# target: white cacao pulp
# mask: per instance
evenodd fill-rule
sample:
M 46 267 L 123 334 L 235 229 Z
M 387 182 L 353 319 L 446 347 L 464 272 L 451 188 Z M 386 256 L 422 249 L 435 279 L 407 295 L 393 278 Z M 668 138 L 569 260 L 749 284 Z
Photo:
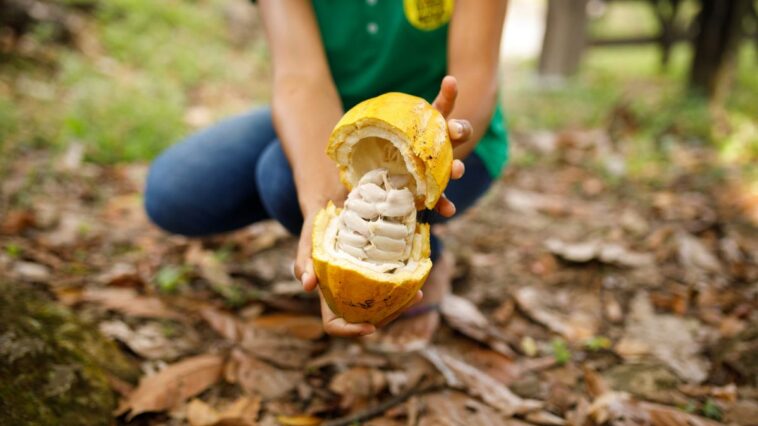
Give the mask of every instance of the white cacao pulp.
M 388 272 L 404 266 L 410 257 L 414 232 L 416 225 L 416 212 L 413 194 L 408 188 L 409 176 L 399 175 L 390 175 L 386 168 L 377 168 L 366 173 L 350 193 L 340 215 L 336 243 L 336 249 L 357 260 L 369 263 L 382 272 Z

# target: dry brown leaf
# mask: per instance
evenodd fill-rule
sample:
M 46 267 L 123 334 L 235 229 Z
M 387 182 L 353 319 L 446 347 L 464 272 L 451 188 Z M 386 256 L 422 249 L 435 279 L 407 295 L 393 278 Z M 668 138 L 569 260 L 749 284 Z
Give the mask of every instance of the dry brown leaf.
M 628 394 L 620 392 L 608 392 L 595 399 L 589 409 L 590 418 L 597 424 L 641 424 L 653 426 L 716 426 L 722 424 L 683 411 L 679 409 L 662 405 L 635 400 Z
M 21 280 L 33 282 L 47 282 L 52 276 L 50 269 L 46 266 L 38 263 L 23 261 L 18 261 L 13 263 L 13 269 L 12 274 Z
M 145 358 L 150 359 L 173 360 L 184 354 L 194 348 L 196 342 L 192 338 L 193 335 L 184 335 L 172 338 L 167 337 L 164 332 L 164 327 L 157 323 L 153 322 L 143 325 L 133 330 L 123 321 L 114 320 L 112 321 L 104 321 L 99 326 L 100 331 L 107 336 L 114 338 L 124 343 L 132 350 L 139 355 Z
M 211 307 L 205 307 L 200 310 L 201 317 L 208 323 L 210 327 L 220 335 L 229 341 L 236 342 L 241 339 L 241 326 L 238 320 L 233 314 Z
M 193 399 L 187 406 L 186 413 L 187 419 L 191 426 L 255 426 L 260 409 L 260 397 L 242 396 L 221 411 L 217 410 L 201 400 L 197 399 Z
M 502 415 L 494 409 L 458 391 L 447 390 L 423 396 L 423 402 L 427 410 L 421 417 L 418 426 L 461 426 L 466 425 L 489 426 L 521 426 L 527 424 L 513 419 L 504 419 Z
M 231 299 L 236 298 L 235 281 L 230 275 L 225 264 L 220 261 L 211 250 L 203 250 L 201 242 L 193 242 L 190 246 L 186 253 L 185 258 L 186 262 L 190 265 L 196 266 L 199 270 L 201 276 L 206 279 L 214 290 L 222 296 Z
M 619 244 L 604 242 L 598 240 L 594 240 L 577 243 L 568 243 L 556 238 L 550 238 L 545 243 L 546 247 L 554 254 L 559 256 L 569 261 L 582 263 L 597 260 L 605 263 L 634 268 L 639 267 L 652 266 L 654 263 L 654 258 L 652 254 L 635 252 L 629 250 Z
M 510 188 L 505 191 L 505 201 L 509 208 L 515 211 L 525 214 L 533 214 L 537 212 L 546 213 L 553 216 L 564 216 L 572 213 L 572 209 L 567 199 L 562 197 L 534 192 Z
M 682 231 L 677 234 L 677 243 L 679 260 L 683 267 L 690 269 L 702 270 L 708 272 L 718 273 L 722 271 L 721 264 L 714 254 L 697 238 L 688 233 Z
M 498 331 L 470 300 L 451 294 L 450 294 L 443 298 L 440 308 L 443 317 L 450 327 L 473 339 L 490 346 L 494 350 L 507 356 L 514 357 L 515 353 L 501 337 Z
M 141 413 L 169 410 L 175 407 L 187 399 L 200 393 L 217 382 L 220 378 L 224 362 L 224 357 L 217 355 L 201 355 L 182 360 L 165 368 L 157 373 L 142 378 L 136 390 L 122 402 L 116 413 L 119 415 L 129 412 L 126 420 L 130 420 L 135 416 Z
M 341 407 L 347 408 L 355 405 L 355 400 L 363 400 L 374 397 L 384 390 L 387 386 L 387 380 L 382 372 L 378 370 L 362 367 L 355 367 L 336 374 L 329 385 L 329 389 L 342 397 Z
M 127 263 L 115 263 L 110 269 L 98 276 L 97 281 L 106 286 L 127 287 L 133 287 L 138 288 L 144 285 L 142 278 L 139 274 L 135 265 Z
M 11 235 L 17 235 L 22 233 L 28 228 L 34 227 L 36 224 L 36 219 L 34 213 L 30 210 L 11 210 L 5 214 L 0 223 L 0 234 Z
M 220 414 L 222 420 L 240 419 L 242 421 L 249 422 L 250 426 L 254 426 L 261 409 L 261 397 L 257 395 L 253 396 L 241 396 L 231 404 L 223 410 Z
M 566 421 L 562 418 L 546 411 L 537 411 L 537 412 L 526 413 L 525 419 L 530 423 L 533 423 L 538 425 L 553 426 L 562 426 L 566 424 Z
M 187 421 L 189 422 L 190 426 L 213 426 L 219 419 L 219 414 L 217 410 L 201 400 L 197 399 L 194 399 L 188 403 L 186 410 Z
M 445 378 L 449 386 L 466 390 L 471 395 L 481 398 L 485 403 L 498 410 L 504 415 L 509 416 L 516 414 L 523 414 L 540 409 L 543 403 L 533 400 L 523 399 L 511 392 L 508 387 L 474 367 L 438 349 L 432 347 L 421 351 L 425 358 L 438 368 Z
M 158 318 L 182 320 L 186 317 L 174 310 L 168 307 L 159 299 L 155 297 L 139 295 L 135 290 L 128 288 L 87 288 L 79 296 L 78 301 L 95 303 L 102 306 L 108 310 L 116 311 L 125 315 L 130 316 L 144 318 Z
M 655 313 L 652 305 L 647 295 L 642 292 L 638 292 L 632 302 L 626 322 L 626 328 L 624 336 L 616 345 L 615 350 L 624 358 L 634 360 L 646 355 L 652 355 L 664 363 L 683 379 L 692 382 L 699 383 L 706 379 L 710 366 L 709 361 L 700 355 L 701 343 L 698 334 L 706 332 L 706 327 L 693 319 L 686 319 L 671 315 L 660 315 Z
M 312 369 L 319 369 L 328 365 L 332 365 L 339 370 L 354 366 L 359 366 L 380 368 L 386 366 L 388 362 L 387 358 L 376 354 L 364 351 L 362 347 L 357 345 L 353 345 L 346 347 L 341 347 L 332 345 L 330 351 L 317 357 L 310 359 L 307 363 L 307 368 Z
M 241 350 L 235 349 L 232 353 L 232 358 L 237 366 L 235 377 L 237 383 L 247 392 L 251 394 L 259 394 L 265 399 L 275 399 L 284 395 L 294 389 L 303 377 L 301 372 L 297 371 L 287 371 L 278 369 L 254 357 L 247 354 Z
M 514 296 L 518 305 L 523 312 L 536 321 L 544 325 L 554 332 L 560 334 L 568 340 L 574 342 L 583 341 L 595 335 L 598 326 L 596 318 L 591 317 L 591 314 L 583 310 L 574 309 L 568 314 L 559 313 L 548 304 L 554 296 L 532 287 L 522 287 L 515 292 Z
M 321 319 L 313 316 L 284 313 L 280 313 L 257 317 L 250 323 L 258 329 L 267 330 L 277 333 L 284 333 L 300 339 L 311 340 L 316 340 L 322 337 L 324 333 Z
M 102 230 L 102 226 L 82 214 L 71 212 L 64 212 L 61 216 L 57 227 L 54 231 L 42 236 L 41 241 L 44 245 L 57 248 L 73 246 L 82 241 L 90 239 L 100 234 Z
M 305 415 L 300 416 L 277 416 L 276 418 L 280 425 L 285 426 L 316 426 L 320 425 L 324 421 L 321 419 L 316 417 Z
M 320 347 L 316 342 L 295 338 L 276 332 L 255 327 L 251 325 L 244 326 L 241 347 L 251 354 L 257 357 L 270 362 L 278 366 L 292 368 L 299 368 L 306 364 L 311 357 L 311 354 Z

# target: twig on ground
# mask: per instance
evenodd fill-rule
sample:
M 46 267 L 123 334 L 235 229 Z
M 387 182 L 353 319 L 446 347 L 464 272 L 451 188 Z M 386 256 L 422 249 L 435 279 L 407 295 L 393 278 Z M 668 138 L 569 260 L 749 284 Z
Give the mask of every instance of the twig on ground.
M 397 395 L 391 397 L 381 402 L 375 406 L 362 410 L 354 414 L 344 417 L 336 419 L 323 423 L 322 426 L 347 426 L 376 417 L 393 407 L 402 403 L 409 398 L 414 395 L 426 393 L 437 390 L 442 388 L 442 386 L 431 384 L 426 385 L 427 380 L 423 377 L 418 386 L 412 387 Z

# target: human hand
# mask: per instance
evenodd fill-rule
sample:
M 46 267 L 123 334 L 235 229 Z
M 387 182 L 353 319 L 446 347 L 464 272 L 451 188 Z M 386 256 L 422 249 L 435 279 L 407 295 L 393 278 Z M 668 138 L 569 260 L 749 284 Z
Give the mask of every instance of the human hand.
M 468 120 L 460 119 L 453 119 L 449 117 L 454 107 L 458 92 L 457 80 L 452 76 L 447 76 L 443 78 L 439 92 L 432 105 L 447 119 L 449 137 L 454 148 L 468 141 L 473 133 L 471 124 Z M 443 194 L 434 209 L 443 216 L 450 217 L 454 215 L 456 210 L 454 204 Z M 454 158 L 451 171 L 451 179 L 456 180 L 461 178 L 465 171 L 464 163 Z
M 294 269 L 294 274 L 301 282 L 305 291 L 310 292 L 317 288 L 318 281 L 314 271 L 312 256 L 312 236 L 313 222 L 317 213 L 313 212 L 306 215 L 301 232 Z M 324 332 L 333 336 L 350 337 L 357 337 L 367 335 L 372 333 L 377 329 L 374 325 L 367 323 L 349 323 L 342 318 L 337 316 L 329 307 L 320 291 L 319 292 L 320 302 Z M 417 300 L 421 300 L 421 292 L 418 293 Z
M 458 91 L 456 78 L 447 75 L 442 81 L 440 91 L 432 104 L 447 120 L 449 135 L 453 148 L 468 141 L 472 133 L 471 123 L 464 119 L 447 119 L 454 107 Z M 318 281 L 314 271 L 312 259 L 312 230 L 316 212 L 306 212 L 300 238 L 294 270 L 295 275 L 301 282 L 305 291 L 310 292 L 317 288 Z M 349 323 L 332 311 L 319 290 L 323 326 L 326 333 L 331 335 L 345 337 L 356 337 L 368 335 L 376 331 L 376 326 L 368 323 Z M 455 214 L 455 205 L 443 194 L 435 208 L 442 216 L 449 217 Z M 421 301 L 424 293 L 420 290 L 414 298 L 390 317 L 378 324 L 379 327 L 388 324 L 409 308 Z M 454 158 L 451 170 L 451 180 L 461 179 L 465 171 L 464 163 Z

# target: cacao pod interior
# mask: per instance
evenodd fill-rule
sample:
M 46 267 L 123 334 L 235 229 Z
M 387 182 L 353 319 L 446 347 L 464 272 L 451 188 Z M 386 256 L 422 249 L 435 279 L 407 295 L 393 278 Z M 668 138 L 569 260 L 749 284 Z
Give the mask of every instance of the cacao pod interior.
M 354 188 L 364 174 L 374 169 L 382 167 L 387 169 L 393 175 L 407 175 L 411 177 L 408 189 L 415 195 L 417 208 L 422 208 L 426 197 L 427 183 L 423 175 L 418 175 L 417 170 L 423 171 L 423 163 L 417 161 L 410 147 L 410 142 L 390 130 L 377 126 L 364 126 L 353 131 L 339 148 L 337 154 L 337 163 L 348 166 L 345 173 L 350 188 Z

